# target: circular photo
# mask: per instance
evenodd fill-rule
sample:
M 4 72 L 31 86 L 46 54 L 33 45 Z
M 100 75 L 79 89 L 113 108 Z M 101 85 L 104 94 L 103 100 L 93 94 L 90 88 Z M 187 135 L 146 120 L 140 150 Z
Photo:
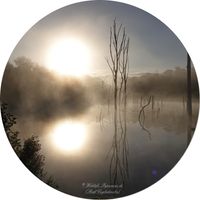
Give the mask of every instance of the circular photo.
M 140 191 L 152 185 L 162 178 L 175 166 L 186 150 L 193 136 L 197 121 L 199 108 L 199 90 L 197 77 L 190 56 L 180 41 L 169 28 L 156 18 L 148 13 L 133 6 L 113 1 L 87 1 L 64 7 L 48 15 L 32 27 L 22 38 L 13 51 L 9 59 L 4 72 L 1 88 L 1 109 L 2 119 L 6 134 L 12 147 L 23 164 L 37 177 L 45 183 L 54 188 L 67 194 L 88 199 L 111 199 L 123 197 Z

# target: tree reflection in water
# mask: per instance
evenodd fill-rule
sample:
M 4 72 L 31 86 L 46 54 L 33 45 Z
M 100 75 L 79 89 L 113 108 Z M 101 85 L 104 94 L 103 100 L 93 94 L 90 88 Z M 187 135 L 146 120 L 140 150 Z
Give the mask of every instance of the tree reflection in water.
M 128 147 L 126 129 L 127 131 L 127 122 L 126 118 L 127 108 L 127 87 L 129 68 L 128 58 L 129 48 L 129 38 L 126 33 L 124 26 L 122 29 L 122 24 L 118 26 L 115 19 L 112 27 L 110 27 L 110 38 L 109 45 L 110 59 L 106 59 L 108 65 L 111 71 L 113 79 L 113 86 L 114 86 L 113 90 L 114 114 L 113 121 L 114 131 L 111 148 L 110 153 L 109 151 L 110 156 L 109 175 L 110 179 L 110 183 L 114 184 L 125 183 L 129 176 L 128 157 Z

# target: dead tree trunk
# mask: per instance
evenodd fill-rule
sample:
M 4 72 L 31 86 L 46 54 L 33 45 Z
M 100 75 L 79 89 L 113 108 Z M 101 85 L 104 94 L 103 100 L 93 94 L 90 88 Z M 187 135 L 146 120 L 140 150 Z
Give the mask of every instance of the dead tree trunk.
M 119 119 L 120 121 L 122 120 L 117 117 L 121 117 L 120 110 L 120 106 L 122 99 L 122 90 L 124 86 L 124 91 L 126 94 L 126 88 L 128 73 L 127 67 L 128 65 L 128 56 L 129 40 L 126 35 L 125 28 L 121 32 L 122 26 L 123 25 L 117 26 L 116 20 L 115 19 L 113 25 L 110 29 L 110 36 L 109 47 L 110 59 L 106 58 L 107 63 L 111 71 L 113 80 L 114 88 L 113 96 L 114 104 L 114 133 L 112 147 L 112 151 L 110 167 L 110 178 L 112 178 L 111 175 L 113 176 L 112 183 L 116 184 L 118 181 L 119 176 L 123 179 L 124 177 L 123 164 L 120 158 L 121 152 L 121 143 L 119 143 L 120 139 L 119 138 L 118 123 Z M 121 80 L 120 82 L 119 75 L 121 75 Z M 125 78 L 124 76 L 124 72 L 126 73 Z
M 155 99 L 153 95 L 152 97 L 152 110 L 154 110 L 155 103 Z
M 190 142 L 192 137 L 192 96 L 191 79 L 191 60 L 189 54 L 187 54 L 187 132 L 188 142 L 187 140 L 188 146 Z
M 147 128 L 146 129 L 144 125 L 145 121 L 145 108 L 149 106 L 152 100 L 152 96 L 150 96 L 147 103 L 143 106 L 142 107 L 139 113 L 138 119 L 139 123 L 143 130 L 147 132 L 149 136 L 150 141 L 151 139 L 151 133 Z

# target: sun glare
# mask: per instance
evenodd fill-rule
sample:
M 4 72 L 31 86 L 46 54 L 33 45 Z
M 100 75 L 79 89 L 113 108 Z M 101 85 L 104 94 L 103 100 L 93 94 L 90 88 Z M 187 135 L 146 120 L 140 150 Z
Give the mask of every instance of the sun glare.
M 81 41 L 77 39 L 72 38 L 70 39 L 65 39 L 59 40 L 52 44 L 49 48 L 47 53 L 46 62 L 46 66 L 51 70 L 62 75 L 75 76 L 81 76 L 85 75 L 89 73 L 89 68 L 91 60 L 91 57 L 90 52 L 88 46 Z
M 59 150 L 64 151 L 71 152 L 80 150 L 83 145 L 84 145 L 86 138 L 86 127 L 85 125 L 81 123 L 78 123 L 66 121 L 58 124 L 53 128 L 52 133 L 52 139 L 54 144 Z

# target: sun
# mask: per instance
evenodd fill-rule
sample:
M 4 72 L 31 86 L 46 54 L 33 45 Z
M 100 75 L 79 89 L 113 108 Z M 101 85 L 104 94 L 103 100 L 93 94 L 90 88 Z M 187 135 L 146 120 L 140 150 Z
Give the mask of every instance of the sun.
M 91 53 L 87 45 L 80 40 L 73 38 L 70 38 L 66 39 L 61 39 L 54 42 L 48 49 L 46 57 L 46 65 L 48 69 L 61 75 L 74 76 L 83 76 L 88 74 L 91 61 Z
M 76 152 L 82 148 L 86 140 L 86 128 L 85 124 L 74 122 L 65 121 L 56 125 L 52 130 L 52 139 L 53 143 L 59 150 L 67 152 Z

